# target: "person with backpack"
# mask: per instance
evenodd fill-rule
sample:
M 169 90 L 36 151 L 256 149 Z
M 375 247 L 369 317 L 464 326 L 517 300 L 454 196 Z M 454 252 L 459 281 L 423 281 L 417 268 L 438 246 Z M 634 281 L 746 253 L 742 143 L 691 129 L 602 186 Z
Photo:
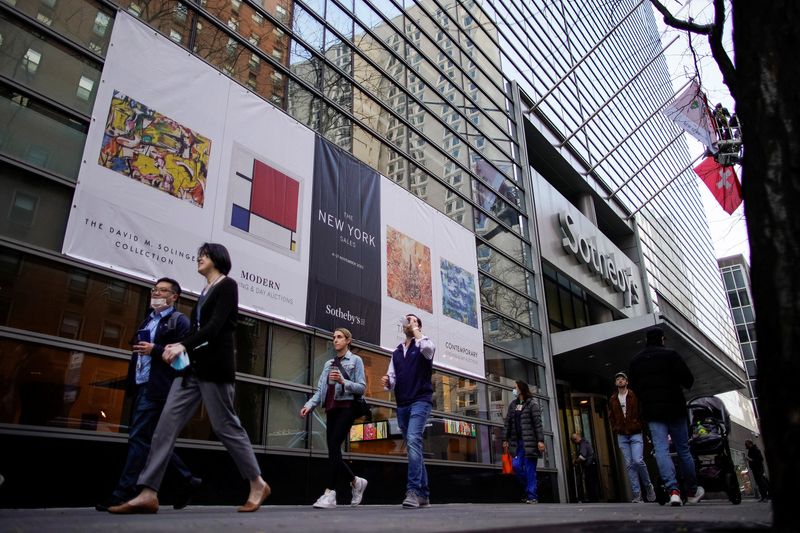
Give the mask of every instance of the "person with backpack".
M 356 476 L 342 458 L 342 445 L 349 434 L 354 421 L 357 417 L 356 397 L 363 395 L 366 389 L 366 380 L 363 360 L 349 350 L 353 334 L 346 328 L 337 328 L 333 335 L 334 358 L 326 362 L 322 370 L 315 393 L 300 410 L 300 417 L 306 417 L 316 407 L 322 404 L 326 412 L 327 424 L 326 434 L 329 462 L 329 474 L 327 487 L 312 507 L 326 509 L 335 509 L 337 502 L 336 493 L 341 473 L 349 479 L 352 494 L 351 505 L 356 506 L 360 504 L 368 483 L 366 479 Z
M 136 334 L 131 340 L 133 352 L 129 365 L 126 383 L 126 392 L 132 399 L 129 427 L 128 450 L 126 461 L 117 485 L 108 499 L 95 505 L 96 510 L 104 512 L 110 507 L 122 504 L 137 495 L 136 481 L 147 460 L 155 427 L 164 408 L 169 390 L 177 372 L 161 358 L 166 344 L 178 342 L 188 335 L 190 327 L 189 319 L 174 307 L 181 294 L 181 287 L 177 281 L 165 277 L 157 280 L 151 291 L 150 306 L 152 310 L 140 325 Z M 183 480 L 183 485 L 172 506 L 178 510 L 185 507 L 202 481 L 194 475 L 174 451 L 169 457 L 169 463 Z

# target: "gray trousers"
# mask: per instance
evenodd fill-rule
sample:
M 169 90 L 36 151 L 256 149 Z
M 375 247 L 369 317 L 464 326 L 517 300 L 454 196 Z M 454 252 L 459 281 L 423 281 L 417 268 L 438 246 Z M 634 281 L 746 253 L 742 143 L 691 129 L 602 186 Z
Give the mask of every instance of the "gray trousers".
M 214 432 L 227 449 L 244 479 L 252 480 L 262 475 L 247 434 L 234 411 L 234 384 L 209 382 L 199 379 L 194 375 L 190 375 L 176 378 L 173 382 L 162 413 L 152 437 L 151 449 L 145 466 L 138 479 L 138 485 L 158 491 L 160 487 L 179 433 L 195 413 L 202 398 Z

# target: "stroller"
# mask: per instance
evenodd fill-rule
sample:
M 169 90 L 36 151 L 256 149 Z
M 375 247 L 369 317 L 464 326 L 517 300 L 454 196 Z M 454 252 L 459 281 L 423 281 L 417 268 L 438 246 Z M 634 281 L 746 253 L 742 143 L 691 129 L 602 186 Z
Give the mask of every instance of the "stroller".
M 734 505 L 741 503 L 742 497 L 729 445 L 728 436 L 731 426 L 729 415 L 722 401 L 714 396 L 693 398 L 687 404 L 691 425 L 690 450 L 695 460 L 698 482 L 709 492 L 725 492 Z
M 698 484 L 704 487 L 707 492 L 724 492 L 733 505 L 741 503 L 742 497 L 729 446 L 728 435 L 731 427 L 729 415 L 722 401 L 714 396 L 696 397 L 687 403 L 690 423 L 690 431 L 689 448 L 695 463 Z M 657 502 L 663 506 L 668 500 L 667 492 L 662 486 L 657 491 Z M 682 485 L 677 462 L 677 455 L 672 445 L 670 445 L 670 454 L 676 465 L 679 485 Z

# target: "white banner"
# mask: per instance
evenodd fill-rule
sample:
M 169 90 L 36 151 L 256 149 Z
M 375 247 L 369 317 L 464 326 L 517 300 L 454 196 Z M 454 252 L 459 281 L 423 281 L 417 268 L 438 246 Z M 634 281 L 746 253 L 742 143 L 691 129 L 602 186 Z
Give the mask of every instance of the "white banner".
M 241 307 L 305 325 L 309 284 L 313 193 L 316 172 L 328 172 L 324 165 L 314 170 L 316 134 L 122 11 L 117 16 L 89 131 L 63 248 L 63 253 L 150 281 L 162 276 L 175 277 L 188 292 L 198 293 L 205 281 L 196 272 L 196 251 L 203 242 L 221 242 L 229 249 L 233 264 L 231 275 L 239 283 Z M 437 344 L 436 365 L 482 377 L 484 370 L 475 242 L 471 233 L 384 177 L 380 177 L 380 199 L 363 197 L 367 208 L 380 203 L 382 296 L 376 282 L 369 295 L 356 278 L 343 302 L 363 298 L 381 302 L 381 310 L 369 318 L 380 322 L 380 344 L 392 351 L 400 340 L 397 319 L 410 312 L 422 317 L 424 330 Z M 347 219 L 354 206 L 342 202 L 346 213 L 328 213 L 330 220 Z M 329 288 L 317 298 L 335 297 Z
M 475 240 L 472 234 L 424 202 L 387 179 L 383 179 L 381 190 L 381 240 L 383 244 L 382 311 L 381 345 L 393 351 L 404 338 L 398 323 L 406 314 L 413 313 L 423 320 L 423 330 L 438 346 L 433 364 L 481 377 L 485 377 L 475 246 Z

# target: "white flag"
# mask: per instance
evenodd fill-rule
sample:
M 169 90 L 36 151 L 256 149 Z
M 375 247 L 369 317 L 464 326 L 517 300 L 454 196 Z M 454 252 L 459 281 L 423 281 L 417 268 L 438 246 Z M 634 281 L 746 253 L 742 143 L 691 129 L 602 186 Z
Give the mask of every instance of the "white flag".
M 717 151 L 713 144 L 716 138 L 710 111 L 707 105 L 705 96 L 696 82 L 692 82 L 686 90 L 665 107 L 663 111 L 664 115 L 701 142 L 713 152 Z

